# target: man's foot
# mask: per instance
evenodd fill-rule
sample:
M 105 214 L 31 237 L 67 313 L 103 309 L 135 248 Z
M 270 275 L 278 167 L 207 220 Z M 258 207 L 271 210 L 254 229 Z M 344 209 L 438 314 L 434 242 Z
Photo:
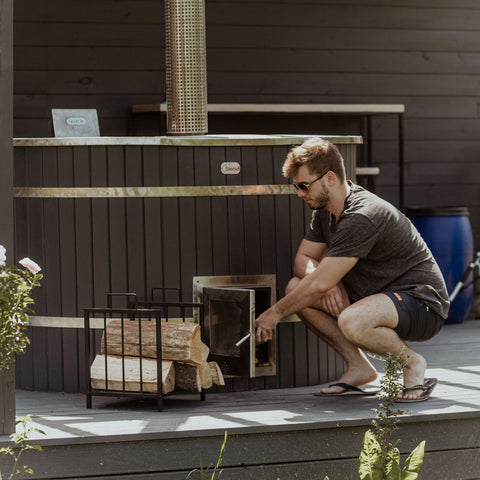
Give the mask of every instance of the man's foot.
M 346 372 L 342 375 L 340 379 L 329 386 L 320 390 L 321 394 L 340 394 L 346 391 L 348 389 L 340 385 L 343 383 L 356 388 L 374 381 L 377 377 L 377 373 L 371 364 L 360 369 L 352 368 L 348 368 Z
M 427 363 L 425 358 L 415 352 L 414 355 L 409 356 L 403 372 L 403 383 L 406 390 L 404 390 L 396 397 L 401 400 L 415 400 L 420 398 L 425 391 L 421 389 L 410 389 L 413 387 L 419 385 L 424 385 L 424 379 Z
M 367 390 L 356 387 L 346 383 L 338 382 L 339 383 L 330 384 L 328 388 L 324 389 L 320 392 L 314 393 L 314 396 L 322 397 L 345 396 L 371 396 L 376 395 L 380 392 L 377 390 Z M 323 391 L 333 390 L 333 387 L 341 387 L 341 391 L 337 393 L 324 393 Z
M 408 403 L 421 402 L 425 401 L 429 399 L 431 394 L 437 383 L 437 378 L 426 378 L 423 385 L 417 385 L 413 387 L 403 389 L 403 394 L 401 398 L 398 398 L 394 401 L 401 403 Z M 420 396 L 412 399 L 404 398 L 406 393 L 415 390 L 419 390 L 422 392 Z

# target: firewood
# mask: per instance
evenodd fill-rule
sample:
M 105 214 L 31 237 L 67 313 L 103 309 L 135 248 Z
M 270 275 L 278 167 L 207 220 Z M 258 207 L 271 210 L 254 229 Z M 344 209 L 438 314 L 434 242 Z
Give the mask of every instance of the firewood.
M 199 366 L 194 365 L 175 362 L 174 364 L 175 372 L 175 390 L 184 390 L 190 392 L 201 392 L 202 388 L 202 383 L 200 374 L 200 370 Z
M 91 367 L 91 388 L 106 389 L 105 368 L 105 362 L 107 363 L 108 385 L 108 390 L 130 391 L 137 392 L 141 391 L 155 393 L 157 392 L 157 364 L 156 360 L 149 359 L 138 357 L 126 357 L 122 358 L 117 356 L 98 354 L 95 359 Z M 173 361 L 162 361 L 162 393 L 166 394 L 174 390 L 175 384 L 175 372 Z M 142 382 L 140 382 L 140 362 L 142 369 Z M 125 371 L 125 384 L 123 381 L 123 371 Z
M 213 386 L 213 382 L 211 369 L 207 362 L 205 361 L 198 367 L 199 369 L 201 384 L 203 389 L 208 389 L 212 387 Z
M 213 384 L 223 386 L 225 385 L 225 382 L 223 374 L 217 362 L 211 361 L 212 362 L 208 362 L 211 372 Z
M 138 320 L 123 320 L 123 340 L 122 336 L 122 325 L 121 320 L 114 319 L 107 322 L 106 333 L 102 337 L 101 352 L 109 354 L 118 355 L 139 356 L 153 358 L 157 357 L 156 336 L 156 321 L 141 320 L 140 329 Z M 201 341 L 199 324 L 185 323 L 161 322 L 162 360 L 170 360 L 199 365 L 202 363 L 206 345 Z M 141 337 L 141 349 L 140 346 L 140 335 Z M 123 353 L 122 350 L 122 340 L 123 342 Z
M 207 360 L 210 353 L 210 349 L 206 344 L 202 343 L 202 360 L 205 361 Z

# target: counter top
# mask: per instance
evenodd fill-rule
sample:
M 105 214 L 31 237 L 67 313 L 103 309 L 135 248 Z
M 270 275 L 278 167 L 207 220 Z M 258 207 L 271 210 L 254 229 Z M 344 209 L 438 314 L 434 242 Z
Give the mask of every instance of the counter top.
M 397 114 L 401 114 L 405 112 L 405 105 L 401 104 L 207 104 L 207 111 L 213 113 L 245 114 L 260 113 L 265 113 L 272 114 L 276 113 L 301 114 L 351 114 L 356 115 Z M 132 113 L 144 113 L 167 112 L 167 103 L 158 103 L 156 104 L 141 104 L 132 106 Z
M 14 138 L 13 143 L 14 147 L 28 147 L 91 146 L 110 146 L 114 145 L 127 146 L 238 146 L 286 145 L 300 144 L 314 135 L 294 135 L 282 134 L 268 135 L 236 134 L 226 135 L 179 136 L 125 137 L 59 137 L 37 138 Z M 361 136 L 351 136 L 319 135 L 335 144 L 361 144 L 363 141 Z

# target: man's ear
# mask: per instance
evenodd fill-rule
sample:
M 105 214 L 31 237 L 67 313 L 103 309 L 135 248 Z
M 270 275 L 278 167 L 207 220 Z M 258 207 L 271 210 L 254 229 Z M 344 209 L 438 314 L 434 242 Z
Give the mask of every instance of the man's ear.
M 333 186 L 335 183 L 337 179 L 336 173 L 330 170 L 326 173 L 325 178 L 326 176 L 328 186 Z

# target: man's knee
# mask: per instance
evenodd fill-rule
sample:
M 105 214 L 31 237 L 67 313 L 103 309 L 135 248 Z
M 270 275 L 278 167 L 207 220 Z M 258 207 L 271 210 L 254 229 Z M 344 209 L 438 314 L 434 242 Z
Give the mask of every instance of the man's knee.
M 338 317 L 338 325 L 343 334 L 347 339 L 353 343 L 358 343 L 362 336 L 362 332 L 364 331 L 364 327 L 352 309 L 348 308 L 342 311 Z
M 292 278 L 287 285 L 285 291 L 286 294 L 289 294 L 301 280 L 300 278 L 295 276 L 295 277 Z

